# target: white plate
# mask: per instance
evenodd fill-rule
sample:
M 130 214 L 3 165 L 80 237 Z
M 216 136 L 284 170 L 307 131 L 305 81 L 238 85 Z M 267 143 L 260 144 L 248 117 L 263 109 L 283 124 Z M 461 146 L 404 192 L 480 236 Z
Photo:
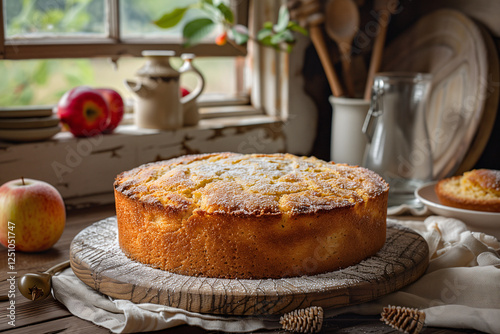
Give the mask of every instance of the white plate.
M 12 108 L 8 109 L 0 110 L 0 118 L 15 118 L 38 117 L 47 117 L 53 115 L 53 110 L 49 108 L 40 108 L 35 107 L 31 108 L 24 109 L 18 108 Z
M 57 126 L 45 128 L 33 129 L 18 129 L 0 130 L 0 139 L 3 140 L 15 142 L 29 142 L 45 140 L 50 138 L 61 130 L 61 128 L 58 124 Z
M 56 114 L 50 116 L 43 117 L 25 118 L 11 118 L 13 119 L 6 118 L 4 119 L 0 118 L 0 129 L 32 129 L 54 127 L 59 124 L 59 119 Z
M 487 234 L 492 235 L 500 239 L 500 213 L 468 210 L 451 207 L 440 204 L 440 202 L 434 189 L 436 182 L 424 185 L 418 188 L 415 192 L 416 197 L 434 213 L 441 216 L 449 217 L 458 219 L 464 222 L 468 226 L 471 231 L 483 232 Z

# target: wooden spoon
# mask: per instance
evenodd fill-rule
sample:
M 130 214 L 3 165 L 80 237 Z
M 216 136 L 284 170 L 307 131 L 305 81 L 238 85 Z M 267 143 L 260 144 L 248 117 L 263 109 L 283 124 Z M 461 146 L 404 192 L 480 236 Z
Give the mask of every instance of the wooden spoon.
M 333 95 L 337 97 L 343 96 L 344 92 L 332 63 L 327 46 L 323 37 L 323 33 L 321 26 L 324 22 L 324 16 L 319 0 L 289 0 L 290 13 L 293 19 L 298 20 L 300 25 L 309 29 L 309 33 L 314 46 L 317 52 L 326 75 Z
M 375 74 L 379 71 L 382 59 L 383 50 L 386 36 L 387 28 L 390 18 L 390 14 L 391 0 L 375 0 L 374 5 L 374 10 L 378 13 L 379 17 L 378 18 L 379 30 L 374 42 L 366 84 L 365 88 L 364 99 L 369 101 L 371 98 L 371 92 Z
M 330 38 L 332 38 L 337 44 L 340 52 L 345 84 L 346 84 L 347 92 L 350 97 L 354 97 L 354 86 L 350 72 L 351 62 L 351 55 L 352 43 L 359 29 L 359 24 L 360 20 L 358 7 L 353 0 L 328 0 L 325 6 L 326 19 L 325 22 L 325 29 Z

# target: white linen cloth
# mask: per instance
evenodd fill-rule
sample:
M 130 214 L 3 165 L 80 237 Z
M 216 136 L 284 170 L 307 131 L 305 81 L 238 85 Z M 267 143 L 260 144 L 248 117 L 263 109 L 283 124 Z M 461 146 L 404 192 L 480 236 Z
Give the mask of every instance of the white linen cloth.
M 428 206 L 421 206 L 406 204 L 400 204 L 402 205 L 388 207 L 387 214 L 390 216 L 404 215 L 421 216 L 426 216 L 430 215 L 430 210 L 426 207 Z
M 426 314 L 425 326 L 477 329 L 489 333 L 500 333 L 500 243 L 496 238 L 480 233 L 470 232 L 462 222 L 455 219 L 435 216 L 431 216 L 422 221 L 413 221 L 388 219 L 388 221 L 398 223 L 413 229 L 422 235 L 429 245 L 430 263 L 426 273 L 418 280 L 409 286 L 371 302 L 327 311 L 324 316 L 331 317 L 345 313 L 353 313 L 371 315 L 380 314 L 383 307 L 390 305 L 403 306 L 422 309 Z M 118 333 L 128 333 L 160 330 L 184 324 L 198 326 L 208 330 L 216 330 L 228 332 L 247 332 L 263 329 L 276 329 L 280 327 L 278 316 L 262 317 L 227 317 L 194 313 L 170 307 L 153 304 L 135 304 L 129 301 L 115 299 L 102 295 L 81 282 L 69 268 L 52 278 L 54 297 L 66 306 L 72 314 Z

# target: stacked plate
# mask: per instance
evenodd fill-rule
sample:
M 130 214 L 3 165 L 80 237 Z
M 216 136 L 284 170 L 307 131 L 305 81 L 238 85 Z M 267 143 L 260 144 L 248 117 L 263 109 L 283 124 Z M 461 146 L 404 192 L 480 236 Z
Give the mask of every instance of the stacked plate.
M 15 142 L 27 142 L 44 140 L 50 138 L 61 130 L 58 117 L 54 115 L 51 109 L 29 109 L 27 110 L 0 110 L 0 140 Z

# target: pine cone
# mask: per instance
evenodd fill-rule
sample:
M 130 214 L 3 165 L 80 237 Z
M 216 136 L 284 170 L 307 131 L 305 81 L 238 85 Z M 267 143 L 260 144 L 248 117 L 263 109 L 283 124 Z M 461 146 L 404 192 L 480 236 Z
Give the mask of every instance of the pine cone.
M 418 334 L 422 330 L 425 320 L 425 312 L 415 309 L 397 306 L 390 306 L 384 308 L 381 314 L 381 320 L 385 322 L 385 324 L 389 325 L 393 328 L 408 334 Z
M 316 333 L 320 331 L 322 326 L 323 320 L 323 311 L 322 307 L 316 306 L 312 306 L 304 309 L 298 309 L 288 313 L 284 315 L 280 318 L 280 323 L 283 329 L 289 331 L 300 333 Z

